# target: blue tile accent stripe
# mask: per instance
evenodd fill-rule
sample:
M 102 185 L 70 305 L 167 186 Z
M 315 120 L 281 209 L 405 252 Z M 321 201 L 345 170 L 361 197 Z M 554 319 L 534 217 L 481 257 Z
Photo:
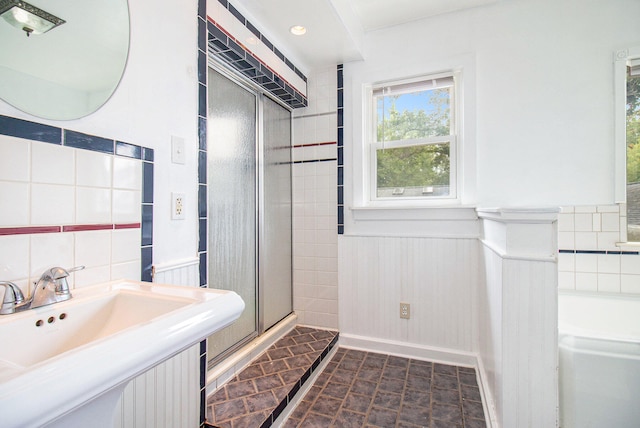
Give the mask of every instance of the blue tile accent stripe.
M 302 108 L 308 105 L 307 98 L 280 76 L 278 75 L 256 56 L 239 43 L 217 23 L 209 17 L 207 27 L 209 32 L 208 37 L 209 50 L 227 63 L 290 106 L 294 108 Z M 232 6 L 228 4 L 227 8 L 252 32 L 260 34 L 260 39 L 264 42 L 263 36 Z M 280 53 L 276 47 L 271 48 L 284 62 L 292 70 L 306 82 L 306 78 L 302 72 L 296 68 L 294 64 Z M 270 42 L 266 46 L 273 46 Z
M 207 77 L 208 73 L 207 58 L 207 41 L 210 37 L 206 11 L 207 5 L 207 0 L 198 0 L 198 48 L 197 52 L 198 58 L 198 115 L 197 119 L 198 135 L 198 231 L 199 239 L 198 243 L 199 273 L 199 287 L 207 287 L 207 205 L 206 201 L 207 133 Z M 200 415 L 199 426 L 204 428 L 206 417 L 206 389 L 207 357 L 207 339 L 200 342 L 200 376 L 199 380 L 200 394 Z
M 136 159 L 142 159 L 142 147 L 134 145 L 119 141 L 116 141 L 115 153 L 120 156 L 133 158 Z
M 337 174 L 337 193 L 338 197 L 337 212 L 338 222 L 337 226 L 339 235 L 344 234 L 344 121 L 343 117 L 344 113 L 344 89 L 343 84 L 344 80 L 343 75 L 343 64 L 339 64 L 337 67 L 337 150 L 337 165 L 338 169 Z
M 293 164 L 315 163 L 322 162 L 327 162 L 336 161 L 336 158 L 327 158 L 323 159 L 316 159 L 302 160 L 290 162 Z
M 153 149 L 103 137 L 90 135 L 74 131 L 6 116 L 0 115 L 0 135 L 4 135 L 60 145 L 114 155 L 142 160 L 143 175 L 142 192 L 141 221 L 141 277 L 142 281 L 152 282 L 152 274 L 153 254 L 152 247 L 153 225 L 153 195 L 154 191 L 153 172 L 154 153 Z
M 63 130 L 64 136 L 64 145 L 76 148 L 89 150 L 109 154 L 115 154 L 115 141 L 105 138 L 86 134 L 69 130 Z
M 574 250 L 560 249 L 559 252 L 561 254 L 582 254 L 613 255 L 640 255 L 640 251 L 634 251 L 612 250 Z
M 0 133 L 4 135 L 55 144 L 62 144 L 62 129 L 55 127 L 38 123 L 10 117 L 6 116 L 0 116 Z

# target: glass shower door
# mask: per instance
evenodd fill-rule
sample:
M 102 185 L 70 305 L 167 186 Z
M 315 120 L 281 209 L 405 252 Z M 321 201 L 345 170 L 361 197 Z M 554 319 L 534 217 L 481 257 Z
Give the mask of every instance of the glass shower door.
M 236 291 L 245 302 L 245 309 L 238 321 L 208 338 L 208 357 L 212 359 L 245 339 L 257 334 L 257 227 L 256 130 L 257 94 L 248 90 L 214 70 L 208 69 L 208 98 L 207 181 L 209 230 L 208 237 L 208 287 Z
M 292 312 L 292 208 L 291 185 L 291 112 L 267 97 L 263 97 L 262 109 L 263 151 L 263 210 L 261 253 L 261 277 L 260 287 L 262 315 L 262 330 L 268 329 Z

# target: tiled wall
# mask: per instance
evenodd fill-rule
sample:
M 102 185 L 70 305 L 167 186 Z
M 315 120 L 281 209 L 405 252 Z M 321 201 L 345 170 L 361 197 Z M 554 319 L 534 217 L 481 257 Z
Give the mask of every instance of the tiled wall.
M 72 283 L 77 287 L 122 278 L 150 280 L 152 231 L 153 151 L 141 147 L 2 116 L 0 122 L 0 192 L 3 208 L 0 212 L 0 279 L 15 281 L 28 296 L 31 284 L 49 267 L 60 266 L 67 268 L 84 264 L 86 269 L 73 274 Z
M 596 292 L 640 294 L 640 246 L 637 250 L 632 246 L 619 244 L 626 241 L 626 208 L 624 204 L 616 205 L 582 206 L 562 207 L 558 220 L 558 242 L 559 246 L 558 277 L 559 289 Z
M 308 108 L 294 110 L 293 131 L 294 149 L 293 182 L 294 296 L 294 308 L 301 324 L 330 328 L 338 328 L 337 234 L 336 192 L 337 172 L 336 137 L 337 104 L 336 95 L 337 80 L 335 67 L 330 67 L 316 72 L 308 77 Z

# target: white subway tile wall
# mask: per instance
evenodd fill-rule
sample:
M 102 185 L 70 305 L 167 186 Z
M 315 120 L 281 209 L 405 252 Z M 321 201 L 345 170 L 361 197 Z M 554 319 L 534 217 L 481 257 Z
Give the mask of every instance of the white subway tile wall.
M 336 191 L 337 175 L 336 130 L 337 117 L 336 110 L 336 87 L 337 83 L 335 67 L 329 67 L 308 77 L 308 93 L 309 107 L 295 110 L 293 124 L 293 189 L 294 289 L 294 309 L 301 324 L 334 329 L 338 328 L 337 229 L 337 195 Z
M 0 211 L 0 228 L 38 227 L 43 226 L 134 224 L 141 223 L 142 169 L 140 160 L 126 158 L 47 143 L 0 135 L 0 193 L 5 203 Z M 54 266 L 71 267 L 85 264 L 85 271 L 73 273 L 71 283 L 78 287 L 120 278 L 140 279 L 141 255 L 141 233 L 139 228 L 112 230 L 67 231 L 59 233 L 8 234 L 0 236 L 0 279 L 15 281 L 27 294 L 31 291 L 29 287 L 45 269 Z
M 558 220 L 558 240 L 559 246 L 558 269 L 558 281 L 560 289 L 595 292 L 640 294 L 640 248 L 626 244 L 626 204 L 616 204 L 614 205 L 584 206 L 572 206 L 562 207 Z

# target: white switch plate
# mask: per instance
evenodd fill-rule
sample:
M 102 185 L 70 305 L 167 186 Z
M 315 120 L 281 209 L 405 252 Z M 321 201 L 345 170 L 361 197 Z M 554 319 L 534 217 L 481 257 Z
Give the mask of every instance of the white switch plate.
M 172 220 L 180 220 L 185 219 L 185 196 L 183 193 L 179 193 L 173 192 L 172 195 L 172 201 L 171 205 L 172 213 Z
M 185 164 L 186 159 L 185 158 L 185 143 L 184 139 L 176 136 L 171 136 L 172 163 L 177 164 Z

